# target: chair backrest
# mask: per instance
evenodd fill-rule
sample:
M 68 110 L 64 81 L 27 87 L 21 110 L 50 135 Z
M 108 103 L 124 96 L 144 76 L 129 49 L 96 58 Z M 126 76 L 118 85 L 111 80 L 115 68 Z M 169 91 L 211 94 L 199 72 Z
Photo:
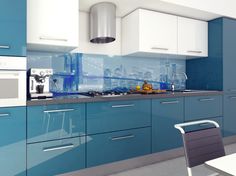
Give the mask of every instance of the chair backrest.
M 183 140 L 184 144 L 185 154 L 187 165 L 189 168 L 199 165 L 204 164 L 204 162 L 224 156 L 225 156 L 225 152 L 221 134 L 220 128 L 208 128 L 210 129 L 205 129 L 201 130 L 188 132 L 183 134 Z

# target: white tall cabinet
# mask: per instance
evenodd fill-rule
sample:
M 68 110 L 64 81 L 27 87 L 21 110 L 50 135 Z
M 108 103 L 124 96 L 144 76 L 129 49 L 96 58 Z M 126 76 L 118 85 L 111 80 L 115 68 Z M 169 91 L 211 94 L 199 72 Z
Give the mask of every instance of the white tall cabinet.
M 79 23 L 79 1 L 77 0 L 27 0 L 27 44 L 29 49 L 52 50 L 65 51 L 69 51 L 77 47 L 78 47 Z

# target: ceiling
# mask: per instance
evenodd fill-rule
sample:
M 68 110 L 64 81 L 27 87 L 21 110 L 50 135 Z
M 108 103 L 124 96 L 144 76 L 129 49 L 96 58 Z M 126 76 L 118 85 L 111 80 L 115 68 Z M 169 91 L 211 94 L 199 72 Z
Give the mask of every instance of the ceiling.
M 160 0 L 81 0 L 79 1 L 80 5 L 80 11 L 89 12 L 90 7 L 95 4 L 101 2 L 111 2 L 117 5 L 117 17 L 122 17 L 128 14 L 134 10 L 138 8 L 150 9 L 151 10 L 168 13 L 186 17 L 198 19 L 207 21 L 210 20 L 220 17 L 219 15 L 207 12 L 194 9 L 182 6 L 172 4 L 172 3 L 163 2 Z

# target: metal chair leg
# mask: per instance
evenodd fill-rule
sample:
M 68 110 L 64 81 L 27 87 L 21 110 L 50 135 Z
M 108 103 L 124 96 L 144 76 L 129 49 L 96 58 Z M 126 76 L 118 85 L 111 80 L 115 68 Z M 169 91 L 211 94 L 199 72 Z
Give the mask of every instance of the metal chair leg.
M 188 175 L 188 176 L 192 176 L 192 172 L 191 168 L 187 167 Z

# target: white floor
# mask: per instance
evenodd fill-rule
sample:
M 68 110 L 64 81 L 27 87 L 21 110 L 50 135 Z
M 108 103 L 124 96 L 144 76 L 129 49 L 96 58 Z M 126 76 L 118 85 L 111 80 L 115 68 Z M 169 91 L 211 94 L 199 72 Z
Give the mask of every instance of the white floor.
M 151 165 L 139 168 L 134 169 L 119 173 L 110 175 L 111 176 L 187 176 L 186 166 L 185 163 L 185 159 L 184 157 L 180 157 L 175 159 L 166 161 L 164 162 L 158 163 Z M 193 170 L 193 176 L 206 176 L 211 174 L 214 173 L 210 171 L 203 166 L 198 166 L 200 167 L 195 167 Z M 225 147 L 226 151 L 227 154 L 236 153 L 236 144 L 232 144 Z

